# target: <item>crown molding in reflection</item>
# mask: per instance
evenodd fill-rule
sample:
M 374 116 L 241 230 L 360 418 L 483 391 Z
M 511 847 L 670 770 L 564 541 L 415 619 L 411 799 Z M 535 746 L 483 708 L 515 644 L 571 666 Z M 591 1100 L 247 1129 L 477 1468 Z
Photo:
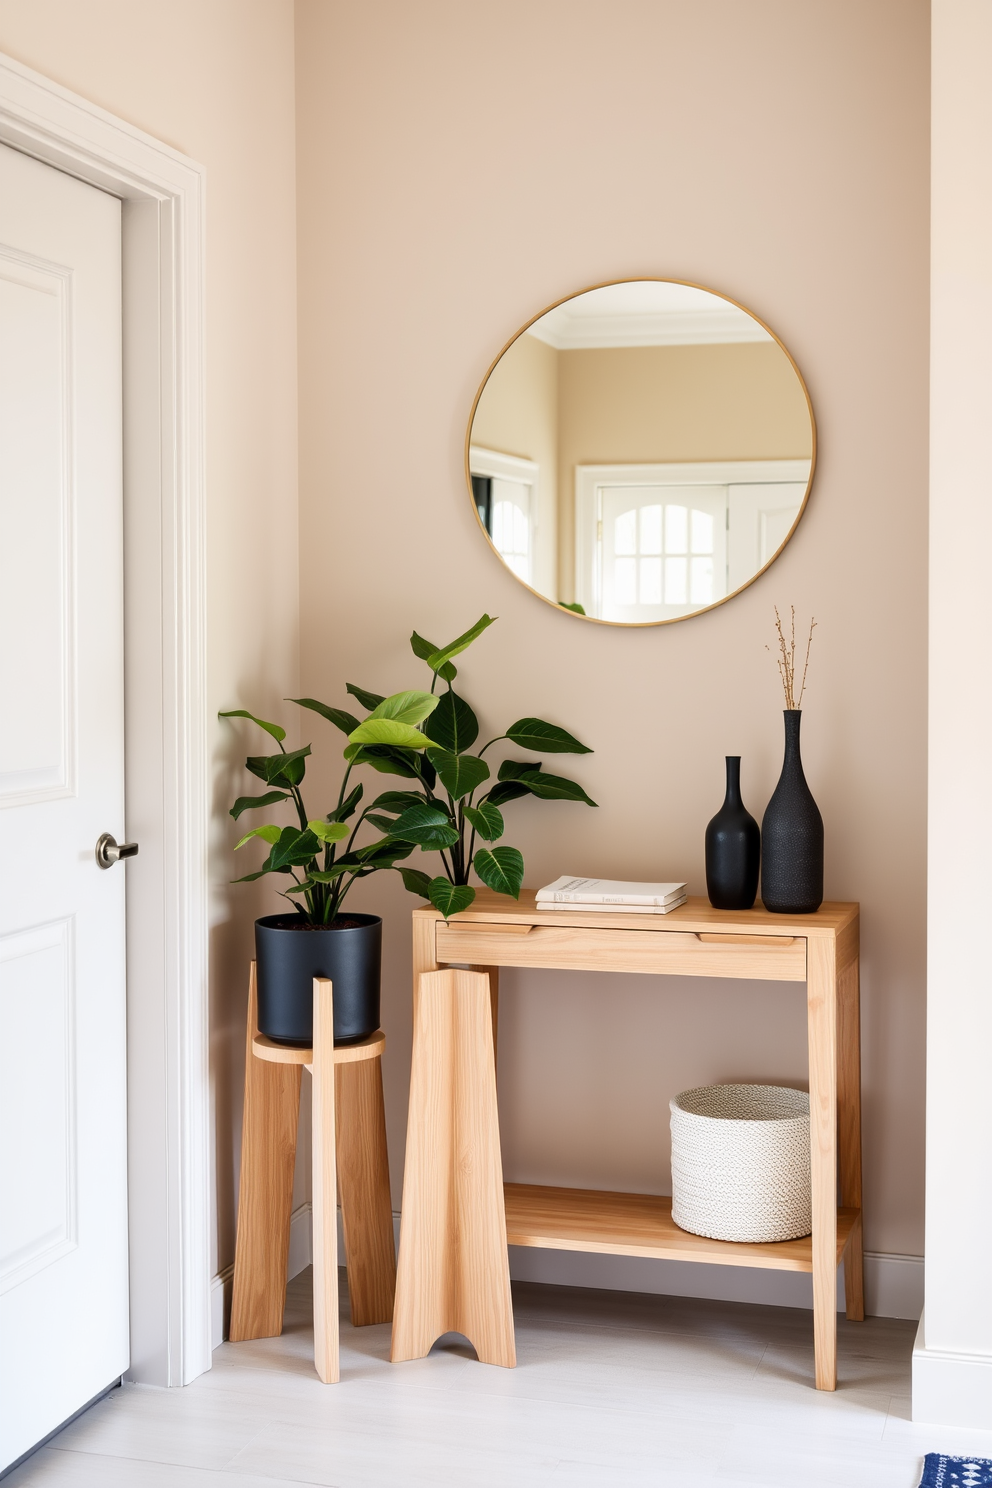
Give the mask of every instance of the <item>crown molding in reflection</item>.
M 574 301 L 558 306 L 530 326 L 526 333 L 559 350 L 618 347 L 717 344 L 773 341 L 773 337 L 746 312 L 725 302 L 712 308 L 610 315 L 577 314 L 570 306 Z

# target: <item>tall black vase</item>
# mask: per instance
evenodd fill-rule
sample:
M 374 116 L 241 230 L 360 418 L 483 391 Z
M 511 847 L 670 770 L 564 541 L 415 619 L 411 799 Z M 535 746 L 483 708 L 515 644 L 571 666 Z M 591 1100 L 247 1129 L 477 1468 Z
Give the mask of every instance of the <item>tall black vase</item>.
M 753 907 L 758 888 L 760 853 L 760 831 L 757 823 L 743 805 L 740 788 L 740 757 L 726 757 L 726 795 L 721 809 L 707 825 L 705 836 L 705 858 L 707 893 L 711 904 L 716 908 L 726 910 L 744 910 Z
M 765 812 L 762 824 L 761 894 L 765 909 L 781 913 L 810 913 L 818 909 L 823 899 L 824 831 L 822 818 L 805 779 L 800 752 L 801 710 L 785 710 L 785 754 L 781 776 Z

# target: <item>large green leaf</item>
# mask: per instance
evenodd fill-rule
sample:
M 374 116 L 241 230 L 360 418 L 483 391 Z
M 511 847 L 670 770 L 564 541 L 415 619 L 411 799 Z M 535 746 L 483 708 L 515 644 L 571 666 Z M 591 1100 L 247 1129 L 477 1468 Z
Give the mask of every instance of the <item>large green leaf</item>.
M 406 889 L 424 899 L 430 899 L 429 889 L 430 880 L 427 874 L 422 871 L 403 866 L 396 869 L 400 874 Z
M 541 770 L 542 766 L 542 761 L 535 762 L 531 761 L 523 762 L 506 759 L 499 766 L 498 777 L 499 781 L 517 781 L 525 779 L 529 776 Z
M 371 717 L 356 728 L 349 736 L 349 742 L 353 744 L 372 745 L 381 744 L 408 749 L 419 749 L 427 745 L 429 741 L 425 735 L 409 724 L 386 718 Z
M 428 891 L 431 904 L 447 919 L 450 915 L 458 913 L 468 908 L 476 897 L 475 889 L 466 885 L 453 885 L 446 878 L 437 877 L 429 881 Z
M 271 845 L 279 841 L 282 829 L 275 825 L 264 825 L 255 828 L 243 836 L 235 845 L 235 850 L 239 849 L 252 839 L 257 837 L 267 842 Z
M 245 766 L 253 774 L 265 781 L 267 785 L 282 786 L 296 786 L 302 781 L 305 771 L 305 758 L 311 754 L 310 744 L 293 752 L 261 757 L 247 757 Z
M 430 739 L 445 749 L 457 753 L 471 748 L 479 734 L 478 720 L 472 708 L 461 698 L 450 689 L 438 701 L 438 707 L 425 723 L 424 731 Z
M 420 802 L 407 808 L 391 827 L 391 835 L 404 841 L 415 843 L 427 849 L 440 849 L 451 845 L 458 840 L 458 830 L 452 826 L 447 813 L 438 807 L 425 802 Z
M 349 819 L 359 804 L 364 792 L 363 786 L 359 783 L 349 794 L 341 804 L 331 812 L 327 813 L 327 820 L 333 822 L 343 822 Z
M 384 701 L 384 697 L 361 688 L 351 683 L 346 683 L 346 691 L 357 699 L 361 705 L 371 712 L 375 708 Z
M 486 841 L 494 841 L 501 837 L 505 829 L 503 817 L 497 806 L 493 804 L 490 796 L 477 807 L 465 806 L 464 813 L 480 838 Z
M 480 805 L 487 804 L 497 807 L 530 794 L 528 786 L 516 781 L 509 781 L 496 784 L 486 795 Z
M 457 800 L 473 791 L 490 777 L 490 770 L 485 761 L 476 756 L 464 754 L 457 754 L 435 747 L 430 749 L 430 758 L 442 783 L 453 799 Z
M 313 870 L 308 875 L 309 880 L 316 883 L 330 883 L 335 881 L 343 874 L 355 871 L 355 866 L 340 860 L 326 870 Z
M 412 779 L 420 779 L 415 763 L 422 757 L 385 745 L 348 745 L 343 754 L 353 765 L 368 764 L 381 773 L 393 774 Z M 434 773 L 432 768 L 431 775 L 433 781 Z
M 229 813 L 236 821 L 245 810 L 254 809 L 284 801 L 291 798 L 286 793 L 278 791 L 269 791 L 262 795 L 254 797 L 248 796 L 237 798 Z
M 518 899 L 524 876 L 524 863 L 521 853 L 515 848 L 504 846 L 491 849 L 481 849 L 475 854 L 473 865 L 478 876 L 489 888 Z
M 345 823 L 338 821 L 327 821 L 316 819 L 308 822 L 308 828 L 319 841 L 325 844 L 332 844 L 342 840 L 349 835 L 349 828 Z
M 278 871 L 295 866 L 302 866 L 310 862 L 317 854 L 319 850 L 318 840 L 312 831 L 291 827 L 282 828 L 278 841 L 273 846 L 264 866 L 271 871 Z
M 311 698 L 292 698 L 288 700 L 317 713 L 333 724 L 343 732 L 348 735 L 358 726 L 359 720 L 347 711 L 329 706 Z
M 420 636 L 415 630 L 410 637 L 411 649 L 418 658 L 425 660 L 436 653 L 438 649 L 435 644 Z M 437 669 L 437 673 L 444 681 L 452 682 L 457 675 L 457 668 L 450 661 Z
M 361 860 L 363 875 L 378 868 L 392 867 L 395 861 L 408 857 L 413 851 L 413 844 L 396 840 L 387 837 L 358 850 L 357 857 Z
M 427 659 L 427 664 L 437 673 L 442 666 L 454 656 L 462 652 L 492 624 L 497 617 L 491 617 L 484 613 L 477 622 L 467 631 L 450 643 L 432 654 Z
M 537 770 L 531 775 L 526 776 L 520 783 L 526 785 L 533 795 L 541 799 L 552 800 L 558 799 L 580 801 L 594 807 L 599 804 L 592 800 L 578 783 Z
M 277 724 L 262 719 L 243 709 L 222 711 L 217 715 L 222 718 L 241 717 L 254 722 L 279 742 L 285 739 L 287 731 Z
M 506 737 L 519 746 L 538 752 L 591 753 L 591 749 L 582 744 L 564 729 L 536 718 L 528 717 L 519 720 L 507 729 Z
M 410 791 L 389 791 L 381 794 L 371 803 L 372 809 L 389 811 L 397 814 L 407 809 L 407 807 L 421 803 L 425 799 L 418 792 Z
M 394 694 L 386 698 L 375 709 L 370 716 L 370 720 L 384 718 L 411 725 L 416 725 L 420 723 L 437 708 L 440 699 L 431 693 L 420 690 L 412 690 Z

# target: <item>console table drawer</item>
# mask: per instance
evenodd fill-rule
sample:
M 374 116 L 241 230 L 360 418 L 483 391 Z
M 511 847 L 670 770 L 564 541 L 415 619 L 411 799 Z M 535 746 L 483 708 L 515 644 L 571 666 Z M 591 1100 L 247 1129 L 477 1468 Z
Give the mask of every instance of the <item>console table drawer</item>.
M 801 937 L 746 935 L 709 935 L 690 932 L 537 925 L 529 926 L 436 921 L 436 959 L 438 963 L 665 974 L 792 981 L 806 981 L 806 939 Z

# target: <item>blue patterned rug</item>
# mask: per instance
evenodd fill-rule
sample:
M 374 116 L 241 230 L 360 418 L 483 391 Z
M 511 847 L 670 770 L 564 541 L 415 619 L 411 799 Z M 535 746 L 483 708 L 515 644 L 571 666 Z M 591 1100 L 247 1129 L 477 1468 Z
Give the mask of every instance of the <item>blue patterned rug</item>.
M 992 1459 L 952 1457 L 936 1453 L 928 1453 L 925 1458 L 924 1469 L 919 1488 L 992 1488 Z

